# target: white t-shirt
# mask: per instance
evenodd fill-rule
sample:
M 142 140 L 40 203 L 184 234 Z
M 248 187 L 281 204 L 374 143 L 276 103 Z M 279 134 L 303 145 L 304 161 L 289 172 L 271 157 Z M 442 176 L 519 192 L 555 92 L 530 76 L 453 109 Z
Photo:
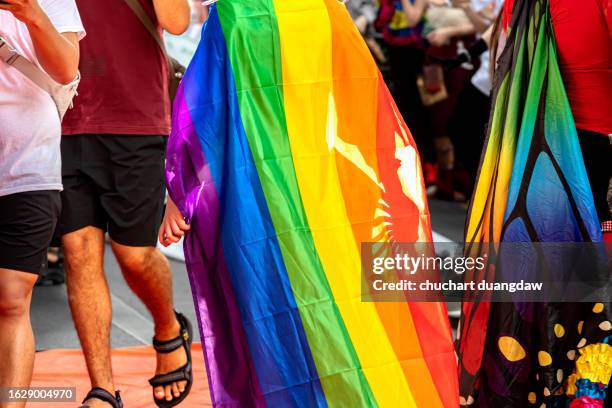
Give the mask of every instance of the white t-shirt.
M 472 77 L 471 81 L 474 86 L 484 94 L 488 96 L 491 93 L 492 81 L 490 73 L 490 57 L 489 50 L 480 55 L 481 64 L 479 68 Z M 493 12 L 495 15 L 500 12 L 501 8 L 503 5 L 503 0 L 471 0 L 472 7 L 475 11 L 479 12 L 489 5 L 493 5 Z
M 4 61 L 0 61 L 0 196 L 29 191 L 50 190 L 62 190 L 60 149 L 61 127 L 57 109 L 50 95 L 41 89 L 13 67 L 8 66 Z M 74 0 L 39 0 L 40 5 L 60 33 L 71 32 L 79 33 L 81 39 L 84 35 L 84 29 Z M 23 56 L 40 66 L 27 28 L 8 11 L 0 10 L 0 35 Z

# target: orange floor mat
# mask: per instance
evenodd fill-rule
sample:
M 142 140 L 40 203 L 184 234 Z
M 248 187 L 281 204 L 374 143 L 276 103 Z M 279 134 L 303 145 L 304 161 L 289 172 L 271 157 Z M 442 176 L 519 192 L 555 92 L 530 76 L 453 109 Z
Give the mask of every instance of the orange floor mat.
M 33 381 L 31 386 L 40 387 L 76 387 L 77 401 L 73 403 L 62 402 L 58 403 L 30 403 L 27 407 L 40 408 L 46 407 L 51 408 L 76 408 L 90 388 L 89 380 L 83 356 L 80 350 L 70 349 L 55 349 L 47 351 L 36 353 Z M 114 349 L 112 353 L 114 375 L 116 386 L 120 389 L 125 408 L 146 408 L 156 407 L 152 400 L 152 390 L 147 380 L 151 377 L 155 369 L 155 355 L 152 346 L 135 347 Z M 186 408 L 212 407 L 203 358 L 201 344 L 195 342 L 192 349 L 194 374 L 193 387 L 189 396 L 180 406 Z

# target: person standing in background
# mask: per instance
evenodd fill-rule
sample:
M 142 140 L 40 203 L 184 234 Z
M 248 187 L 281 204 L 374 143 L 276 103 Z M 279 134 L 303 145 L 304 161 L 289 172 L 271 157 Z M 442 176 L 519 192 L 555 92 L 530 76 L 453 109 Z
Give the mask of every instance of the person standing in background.
M 455 0 L 456 6 L 463 9 L 474 28 L 479 39 L 469 47 L 470 54 L 474 53 L 473 60 L 478 67 L 461 93 L 457 105 L 450 120 L 449 132 L 455 149 L 456 159 L 466 170 L 470 180 L 464 193 L 469 198 L 472 192 L 472 188 L 475 179 L 486 134 L 486 130 L 491 106 L 490 95 L 492 84 L 489 47 L 495 16 L 499 15 L 503 5 L 503 0 Z
M 612 243 L 612 205 L 608 201 L 608 192 L 612 185 L 612 109 L 609 98 L 612 93 L 612 0 L 587 0 L 578 3 L 570 0 L 550 0 L 550 14 L 558 52 L 559 65 L 577 130 L 586 168 L 605 240 Z
M 472 132 L 479 127 L 473 124 L 471 120 L 465 119 L 456 111 L 472 108 L 462 105 L 461 97 L 470 86 L 470 80 L 474 72 L 474 64 L 464 64 L 444 71 L 444 83 L 448 97 L 430 106 L 431 126 L 436 152 L 436 160 L 438 168 L 436 187 L 436 197 L 447 200 L 466 201 L 471 193 L 473 181 L 469 174 L 477 164 L 470 163 L 467 169 L 461 159 L 471 162 L 469 152 L 481 150 L 482 146 L 475 143 L 470 145 L 458 146 L 463 143 L 464 132 Z M 440 60 L 445 60 L 454 58 L 474 42 L 492 23 L 495 17 L 495 9 L 499 9 L 501 1 L 493 0 L 453 0 L 450 7 L 444 7 L 437 10 L 443 14 L 450 14 L 446 21 L 427 34 L 430 45 L 427 51 L 428 64 Z M 478 114 L 481 122 L 489 117 L 485 99 L 484 104 L 476 105 L 473 112 Z M 477 95 L 471 95 L 479 102 L 483 101 Z M 474 117 L 470 111 L 469 116 Z
M 60 211 L 61 170 L 60 151 L 60 119 L 57 108 L 49 94 L 32 82 L 22 73 L 0 58 L 0 175 L 0 355 L 2 359 L 0 366 L 0 387 L 28 387 L 31 380 L 34 360 L 35 344 L 30 318 L 30 305 L 33 287 L 42 268 Z M 74 0 L 4 0 L 0 5 L 0 35 L 7 43 L 0 42 L 0 48 L 11 46 L 20 55 L 44 71 L 57 83 L 68 84 L 76 78 L 79 58 L 78 42 L 85 34 Z M 25 407 L 24 401 L 10 405 L 14 407 Z M 0 400 L 0 406 L 4 407 L 6 401 Z
M 172 277 L 168 261 L 155 246 L 164 203 L 164 164 L 166 137 L 170 131 L 170 102 L 168 92 L 168 67 L 162 49 L 125 0 L 88 1 L 76 0 L 90 36 L 81 45 L 81 84 L 74 108 L 65 116 L 61 147 L 63 163 L 62 172 L 64 187 L 62 195 L 63 211 L 58 224 L 65 256 L 66 277 L 70 306 L 87 365 L 92 387 L 84 402 L 86 407 L 121 407 L 121 401 L 113 380 L 110 351 L 111 299 L 104 271 L 105 232 L 109 233 L 112 248 L 128 285 L 147 307 L 153 318 L 155 330 L 153 344 L 157 352 L 156 376 L 149 381 L 154 388 L 154 402 L 160 406 L 174 406 L 186 397 L 192 383 L 190 361 L 191 328 L 186 318 L 173 310 Z M 190 21 L 190 8 L 188 0 L 138 0 L 138 4 L 160 34 L 164 30 L 177 35 L 186 31 Z
M 381 0 L 379 14 L 374 24 L 375 28 L 382 33 L 386 48 L 389 67 L 389 79 L 391 83 L 391 90 L 400 112 L 410 128 L 422 156 L 426 158 L 430 155 L 431 145 L 426 109 L 421 100 L 417 86 L 417 77 L 421 74 L 424 60 L 425 43 L 422 36 L 423 22 L 423 17 L 428 4 L 428 0 Z
M 609 406 L 610 362 L 612 358 L 612 318 L 609 294 L 609 261 L 600 242 L 607 239 L 606 223 L 612 216 L 606 195 L 612 176 L 610 134 L 612 130 L 612 113 L 609 102 L 612 85 L 611 1 L 605 0 L 505 0 L 503 15 L 493 32 L 491 53 L 496 56 L 494 90 L 494 105 L 477 185 L 466 224 L 466 241 L 471 246 L 485 242 L 530 242 L 532 247 L 544 243 L 593 244 L 602 250 L 600 259 L 596 250 L 588 254 L 594 263 L 576 261 L 568 250 L 563 251 L 566 260 L 555 265 L 556 280 L 570 296 L 545 302 L 464 302 L 458 345 L 461 405 L 507 407 L 524 406 L 560 406 L 574 408 Z M 524 277 L 548 268 L 546 256 L 516 258 L 511 268 L 500 262 L 499 267 L 518 270 Z M 577 290 L 563 281 L 570 279 L 590 284 L 591 302 L 585 292 L 571 298 Z

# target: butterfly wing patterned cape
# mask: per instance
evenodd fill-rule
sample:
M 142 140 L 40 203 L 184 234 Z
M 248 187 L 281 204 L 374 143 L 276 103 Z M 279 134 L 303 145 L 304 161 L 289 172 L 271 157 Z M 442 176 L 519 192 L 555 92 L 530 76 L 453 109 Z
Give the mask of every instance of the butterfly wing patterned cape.
M 510 24 L 506 45 L 500 57 L 494 83 L 493 103 L 487 139 L 477 182 L 466 225 L 466 251 L 495 253 L 503 242 L 600 242 L 602 237 L 572 115 L 557 61 L 554 39 L 546 0 L 517 0 L 506 2 L 507 19 Z M 510 303 L 464 302 L 458 344 L 461 404 L 494 407 L 540 406 L 558 400 L 563 407 L 569 397 L 574 405 L 581 399 L 601 397 L 609 381 L 612 355 L 607 338 L 611 328 L 609 303 Z M 492 265 L 484 279 L 492 280 L 501 270 Z M 522 264 L 520 269 L 530 268 Z

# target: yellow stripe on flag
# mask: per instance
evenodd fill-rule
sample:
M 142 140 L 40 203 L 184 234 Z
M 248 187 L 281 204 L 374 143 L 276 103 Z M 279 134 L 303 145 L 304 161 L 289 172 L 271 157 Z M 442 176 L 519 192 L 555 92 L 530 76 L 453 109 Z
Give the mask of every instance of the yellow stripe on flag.
M 321 0 L 274 1 L 279 27 L 282 58 L 283 90 L 286 118 L 293 159 L 301 195 L 316 247 L 330 286 L 367 380 L 380 407 L 412 407 L 416 406 L 401 366 L 373 302 L 361 302 L 361 267 L 359 251 L 345 205 L 336 161 L 351 156 L 369 178 L 375 177 L 375 173 L 352 147 L 339 140 L 329 140 L 335 136 L 327 133 L 334 124 L 330 98 L 333 94 L 332 51 L 332 39 L 330 21 L 325 3 Z M 321 378 L 325 393 L 333 393 L 334 389 L 327 389 L 325 378 Z

